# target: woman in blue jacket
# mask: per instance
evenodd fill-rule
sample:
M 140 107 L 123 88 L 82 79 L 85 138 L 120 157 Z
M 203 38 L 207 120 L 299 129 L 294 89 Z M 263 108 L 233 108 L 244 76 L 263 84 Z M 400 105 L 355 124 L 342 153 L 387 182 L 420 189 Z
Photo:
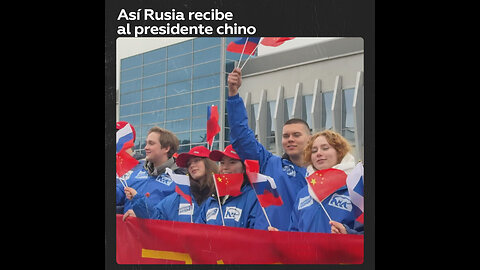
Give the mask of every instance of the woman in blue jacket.
M 308 184 L 298 194 L 294 204 L 290 219 L 289 231 L 332 233 L 352 233 L 363 234 L 363 225 L 355 220 L 356 216 L 354 212 L 348 190 L 346 184 L 335 191 L 320 202 L 315 194 Z M 307 177 L 311 174 L 318 170 L 333 168 L 342 170 L 348 175 L 355 166 L 354 158 L 349 152 L 351 147 L 346 139 L 336 132 L 329 130 L 325 130 L 312 136 L 305 149 L 304 158 L 309 165 L 307 168 Z
M 228 195 L 220 197 L 220 200 L 222 211 L 219 211 L 219 204 L 216 192 L 210 197 L 204 205 L 197 220 L 197 223 L 203 223 L 215 225 L 223 225 L 222 220 L 221 213 L 223 213 L 223 221 L 226 226 L 249 228 L 254 228 L 255 222 L 255 216 L 258 210 L 259 204 L 254 191 L 251 186 L 245 171 L 245 166 L 231 145 L 228 145 L 223 152 L 221 151 L 215 150 L 210 153 L 209 158 L 212 160 L 220 162 L 219 170 L 221 174 L 243 173 L 243 178 L 244 180 L 241 187 L 241 194 L 237 196 L 230 196 Z
M 176 192 L 169 195 L 153 207 L 153 210 L 145 206 L 146 202 L 149 198 L 130 189 L 127 192 L 127 198 L 132 199 L 132 208 L 136 216 L 142 218 L 158 219 L 187 222 L 192 222 L 197 219 L 201 208 L 206 201 L 211 195 L 215 189 L 212 179 L 212 173 L 218 173 L 218 166 L 208 158 L 210 151 L 206 148 L 202 146 L 193 147 L 188 153 L 183 153 L 179 154 L 176 160 L 176 164 L 180 167 L 186 167 L 188 170 L 188 174 L 190 182 L 190 190 L 192 197 L 192 206 L 186 199 Z

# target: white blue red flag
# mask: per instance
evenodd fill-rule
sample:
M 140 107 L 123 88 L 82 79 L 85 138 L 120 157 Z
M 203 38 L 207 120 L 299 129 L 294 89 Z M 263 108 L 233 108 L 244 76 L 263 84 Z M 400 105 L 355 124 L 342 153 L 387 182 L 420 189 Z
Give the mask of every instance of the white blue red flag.
M 262 207 L 266 207 L 271 205 L 275 205 L 279 206 L 283 204 L 283 202 L 278 192 L 274 179 L 269 176 L 264 175 L 259 173 L 259 164 L 257 160 L 245 160 L 246 172 L 253 189 L 255 190 L 258 200 Z
M 207 142 L 211 147 L 213 142 L 214 137 L 218 134 L 220 130 L 220 126 L 218 124 L 219 117 L 217 105 L 207 106 L 207 132 L 206 136 L 207 138 Z
M 249 54 L 253 54 L 260 40 L 260 37 L 243 37 L 235 40 L 229 43 L 226 49 L 227 51 L 235 53 Z
M 363 165 L 360 161 L 352 171 L 347 177 L 346 182 L 349 194 L 353 207 L 353 211 L 357 217 L 356 216 L 357 221 L 363 223 L 364 203 L 364 183 L 363 179 L 364 171 Z
M 117 154 L 124 149 L 126 149 L 130 148 L 134 146 L 134 136 L 133 131 L 130 125 L 128 124 L 116 132 L 116 152 Z
M 190 183 L 189 176 L 187 175 L 175 174 L 170 168 L 166 168 L 166 173 L 170 175 L 171 179 L 176 183 L 175 191 L 185 199 L 191 204 L 192 204 L 192 199 L 190 189 Z

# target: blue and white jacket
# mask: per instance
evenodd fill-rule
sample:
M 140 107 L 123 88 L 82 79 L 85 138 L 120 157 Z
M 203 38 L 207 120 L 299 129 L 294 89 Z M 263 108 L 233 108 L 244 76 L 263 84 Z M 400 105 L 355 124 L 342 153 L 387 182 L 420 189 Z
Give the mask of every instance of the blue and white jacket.
M 150 198 L 142 195 L 138 194 L 131 199 L 133 203 L 132 208 L 138 218 L 156 219 L 186 222 L 194 222 L 198 219 L 201 208 L 205 203 L 206 199 L 200 206 L 195 200 L 194 196 L 192 196 L 192 205 L 178 193 L 174 192 L 161 201 L 152 208 L 148 208 L 147 203 Z
M 241 188 L 242 194 L 234 197 L 230 196 L 221 197 L 222 204 L 223 218 L 226 226 L 248 228 L 254 228 L 255 220 L 255 216 L 260 205 L 259 204 L 254 191 L 248 182 Z M 217 198 L 212 196 L 213 197 L 209 197 L 201 209 L 200 214 L 196 222 L 198 223 L 202 223 L 222 226 L 222 220 L 219 209 L 219 204 Z
M 185 169 L 177 167 L 173 158 L 171 158 L 160 167 L 163 169 L 156 168 L 152 170 L 152 164 L 148 162 L 136 170 L 133 170 L 126 181 L 128 186 L 135 189 L 137 193 L 143 196 L 148 192 L 150 195 L 147 201 L 148 208 L 152 208 L 170 194 L 175 192 L 175 184 L 168 174 L 165 174 L 165 168 L 170 167 L 176 174 L 185 174 Z M 116 193 L 116 205 L 124 205 L 123 213 L 132 208 L 132 201 L 127 199 L 125 194 L 123 185 L 122 185 L 117 178 Z
M 242 99 L 238 94 L 227 98 L 226 107 L 228 114 L 228 119 L 230 127 L 230 138 L 233 147 L 242 160 L 250 159 L 259 161 L 260 169 L 259 173 L 272 177 L 275 181 L 279 193 L 284 204 L 280 206 L 271 206 L 264 208 L 272 225 L 281 230 L 287 230 L 290 222 L 289 219 L 297 193 L 307 184 L 304 178 L 306 172 L 306 168 L 297 166 L 284 156 L 284 157 L 275 156 L 256 140 L 254 132 L 248 127 L 248 116 Z M 258 206 L 254 228 L 267 230 L 268 223 L 261 208 Z
M 308 184 L 298 194 L 290 218 L 289 231 L 312 232 L 331 233 L 331 227 L 326 211 L 332 220 L 342 223 L 345 227 L 348 233 L 363 234 L 363 225 L 355 220 L 355 216 L 348 190 L 346 185 L 340 188 L 324 199 L 321 203 L 325 209 L 323 209 L 313 191 Z M 347 154 L 344 158 L 341 163 L 332 168 L 344 170 L 348 175 L 355 165 L 353 155 Z M 309 166 L 307 176 L 315 171 L 311 166 Z

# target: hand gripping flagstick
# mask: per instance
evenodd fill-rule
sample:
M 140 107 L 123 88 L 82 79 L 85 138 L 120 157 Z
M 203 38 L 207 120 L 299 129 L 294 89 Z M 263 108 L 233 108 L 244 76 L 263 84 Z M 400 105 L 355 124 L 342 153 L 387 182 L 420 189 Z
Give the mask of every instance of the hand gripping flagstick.
M 225 226 L 223 215 L 223 211 L 221 206 L 219 193 L 218 188 L 216 182 L 214 173 L 212 173 L 212 178 L 214 182 L 217 195 L 217 200 L 219 205 L 219 209 L 221 216 L 223 226 Z

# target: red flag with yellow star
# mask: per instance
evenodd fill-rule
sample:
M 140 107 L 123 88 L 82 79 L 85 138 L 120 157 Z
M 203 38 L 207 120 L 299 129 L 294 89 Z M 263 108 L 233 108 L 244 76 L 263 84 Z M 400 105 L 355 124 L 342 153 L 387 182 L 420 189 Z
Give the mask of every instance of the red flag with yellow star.
M 320 202 L 341 187 L 346 185 L 346 180 L 347 176 L 345 172 L 339 169 L 329 168 L 330 169 L 318 170 L 306 178 L 308 183 L 316 195 Z
M 215 174 L 215 180 L 217 184 L 218 192 L 220 197 L 226 195 L 237 196 L 241 194 L 241 188 L 244 178 L 243 173 L 236 173 L 232 174 Z

